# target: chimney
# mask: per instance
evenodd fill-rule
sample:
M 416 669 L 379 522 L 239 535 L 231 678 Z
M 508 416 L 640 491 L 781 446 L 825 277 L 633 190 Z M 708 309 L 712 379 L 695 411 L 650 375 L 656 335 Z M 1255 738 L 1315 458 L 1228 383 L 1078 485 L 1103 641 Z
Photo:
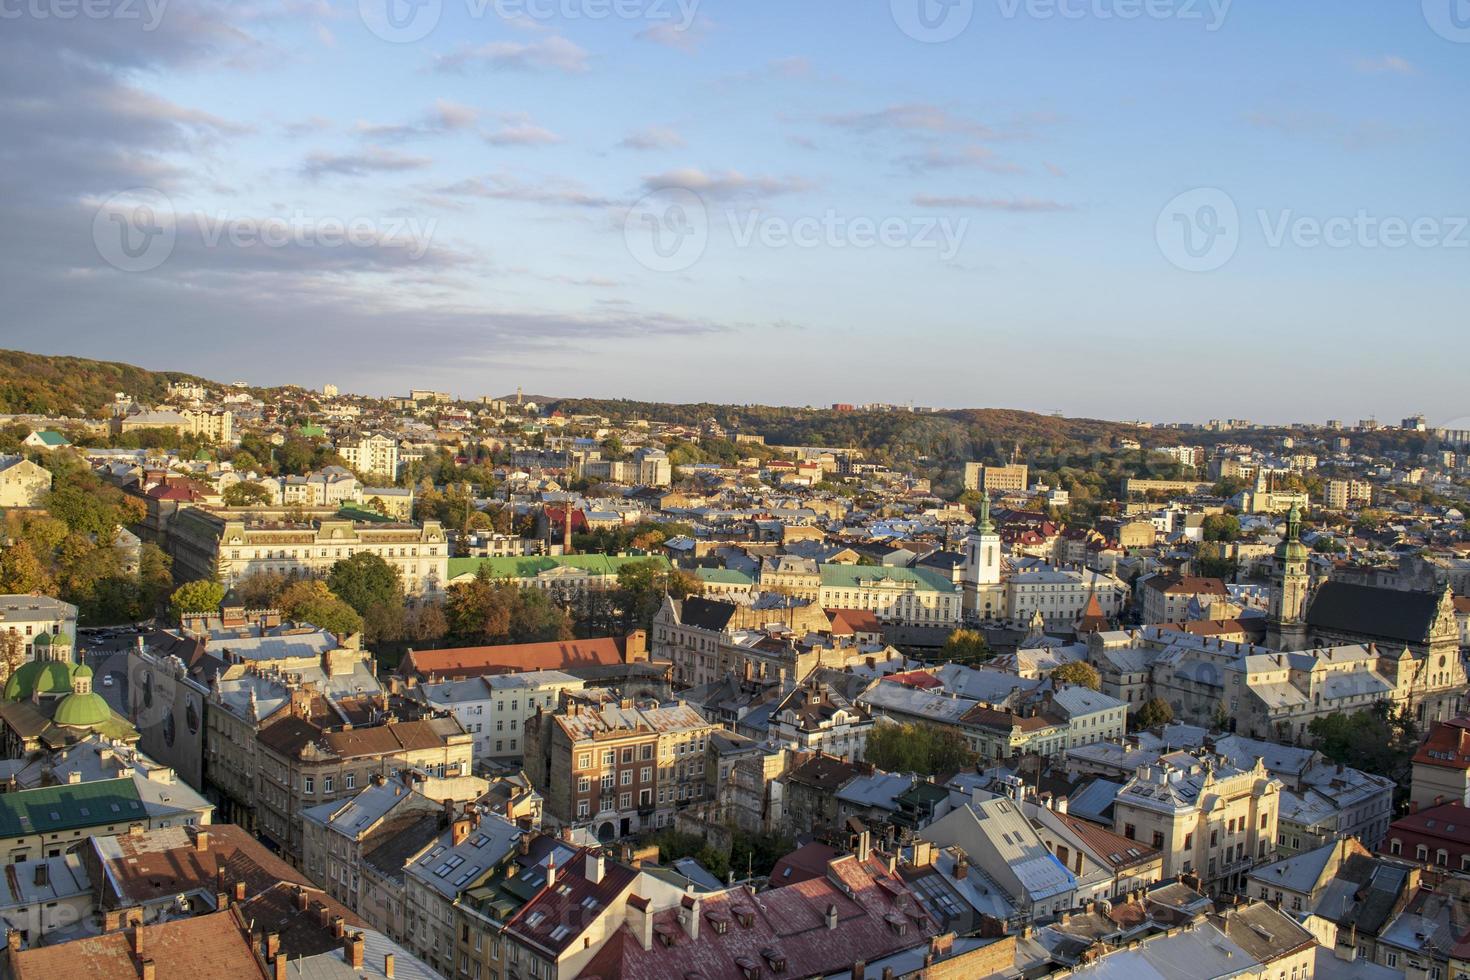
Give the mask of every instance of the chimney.
M 265 953 L 267 959 L 273 959 L 278 955 L 280 947 L 280 938 L 278 933 L 273 932 L 266 935 L 265 940 Z
M 223 910 L 227 908 L 229 904 L 229 898 L 227 893 L 223 891 L 217 891 L 215 894 L 216 910 Z
M 209 843 L 209 835 L 207 831 L 201 829 L 197 832 L 195 842 L 195 850 L 198 852 L 207 852 Z
M 554 887 L 556 880 L 556 871 L 554 855 L 549 855 L 547 859 L 546 872 L 546 886 L 548 889 Z
M 273 971 L 274 980 L 287 980 L 288 958 L 283 954 L 279 954 L 274 957 L 273 963 L 274 973 Z
M 586 858 L 585 879 L 593 884 L 599 884 L 603 879 L 605 859 L 601 852 L 589 851 Z
M 309 900 L 307 890 L 301 886 L 297 886 L 295 893 L 295 906 L 298 912 L 304 912 L 308 909 Z
M 237 903 L 244 902 L 246 895 L 246 884 L 243 880 L 235 882 L 234 895 L 234 901 Z
M 851 967 L 851 980 L 865 980 L 866 976 L 866 963 L 862 960 L 856 960 Z
M 48 883 L 48 878 L 49 866 L 44 859 L 37 863 L 34 874 L 34 882 L 37 887 L 45 887 Z
M 451 846 L 458 846 L 468 837 L 469 833 L 473 826 L 472 820 L 467 817 L 461 817 L 454 820 L 451 826 Z
M 18 952 L 21 947 L 21 936 L 20 931 L 12 928 L 7 931 L 7 948 L 11 953 Z
M 685 929 L 691 941 L 698 941 L 700 925 L 700 899 L 686 894 L 681 901 L 680 917 L 683 922 Z
M 637 894 L 632 894 L 627 901 L 627 921 L 631 932 L 637 937 L 640 944 L 645 951 L 651 950 L 653 941 L 653 910 L 649 900 Z
M 829 904 L 826 910 L 824 919 L 826 927 L 829 931 L 837 929 L 838 920 L 838 911 L 835 904 Z M 854 978 L 861 975 L 854 970 Z
M 393 953 L 389 952 L 384 955 L 383 975 L 388 980 L 394 980 L 395 962 L 395 957 Z
M 967 879 L 968 870 L 968 860 L 963 854 L 956 859 L 953 874 L 954 879 L 958 881 Z
M 139 922 L 134 924 L 131 934 L 131 944 L 133 953 L 141 958 L 144 950 L 144 936 L 142 923 Z
M 345 922 L 343 916 L 333 916 L 331 920 L 331 931 L 334 938 L 342 938 L 345 934 Z
M 361 970 L 364 962 L 364 946 L 365 940 L 362 932 L 356 932 L 344 942 L 344 953 L 350 967 L 354 970 Z
M 156 968 L 154 960 L 150 958 L 145 958 L 140 963 L 140 974 L 141 980 L 156 980 Z

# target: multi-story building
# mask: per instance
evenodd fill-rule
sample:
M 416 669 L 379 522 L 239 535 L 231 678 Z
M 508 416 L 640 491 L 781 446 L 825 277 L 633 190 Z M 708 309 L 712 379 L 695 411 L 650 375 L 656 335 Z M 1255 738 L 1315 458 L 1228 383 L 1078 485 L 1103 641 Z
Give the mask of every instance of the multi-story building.
M 630 700 L 588 707 L 571 700 L 560 713 L 540 712 L 527 723 L 525 770 L 545 799 L 545 814 L 564 825 L 591 826 L 602 840 L 620 837 L 670 824 L 676 810 L 706 799 L 705 752 L 708 737 L 719 729 L 683 703 L 637 706 Z
M 854 702 L 851 688 L 844 694 L 841 681 L 852 676 L 839 671 L 818 668 L 777 704 L 770 714 L 768 737 L 770 744 L 790 750 L 821 753 L 851 761 L 862 759 L 868 735 L 874 725 L 869 711 Z
M 229 586 L 253 572 L 272 571 L 287 575 L 324 577 L 338 561 L 359 553 L 375 554 L 399 571 L 406 593 L 431 596 L 442 592 L 448 581 L 448 546 L 441 523 L 429 519 L 421 524 L 360 522 L 343 519 L 316 519 L 300 522 L 268 521 L 192 508 L 176 515 L 168 537 L 176 577 L 184 580 L 215 577 Z
M 525 738 L 526 722 L 539 711 L 556 710 L 562 691 L 582 691 L 586 681 L 557 670 L 534 670 L 520 673 L 484 675 L 415 685 L 408 693 L 434 709 L 452 714 L 474 741 L 474 756 L 477 765 L 518 766 L 526 750 Z
M 73 643 L 76 635 L 77 606 L 55 598 L 35 595 L 0 595 L 0 632 L 17 634 L 23 640 L 23 650 L 27 660 L 35 658 L 35 639 L 43 634 L 49 637 L 64 636 L 69 645 Z
M 1146 580 L 1141 584 L 1143 622 L 1148 625 L 1175 624 L 1200 619 L 1225 619 L 1223 609 L 1229 601 L 1229 593 L 1223 581 L 1217 578 L 1189 577 L 1173 575 L 1157 575 Z M 1216 606 L 1221 608 L 1220 615 L 1212 613 Z
M 42 506 L 47 492 L 52 488 L 52 475 L 50 471 L 21 456 L 0 456 L 0 508 L 33 508 Z
M 436 718 L 330 731 L 294 712 L 259 731 L 257 740 L 256 811 L 260 835 L 275 841 L 282 851 L 299 861 L 303 850 L 302 810 L 349 796 L 368 786 L 374 775 L 389 776 L 402 769 L 416 769 L 439 778 L 469 775 L 472 767 L 472 741 L 454 718 Z
M 823 580 L 816 560 L 792 555 L 780 555 L 763 559 L 760 568 L 758 581 L 762 590 L 777 591 L 791 596 L 817 600 Z
M 1112 619 L 1118 616 L 1127 600 L 1127 587 L 1115 577 L 1107 573 L 1084 568 L 1065 568 L 1043 565 L 1013 574 L 1005 583 L 1005 616 L 1015 623 L 1029 623 L 1039 613 L 1047 628 L 1070 628 L 1083 617 L 1094 598 L 1102 616 Z
M 905 568 L 823 564 L 819 570 L 821 584 L 817 602 L 824 608 L 868 610 L 885 622 L 907 625 L 943 626 L 959 624 L 963 614 L 963 591 L 948 576 L 936 569 L 923 567 Z
M 1181 759 L 1177 754 L 1140 769 L 1118 794 L 1113 804 L 1113 831 L 1164 853 L 1163 877 L 1194 873 L 1212 895 L 1239 891 L 1252 867 L 1274 855 L 1278 831 L 1281 782 L 1270 775 L 1259 758 L 1251 769 L 1239 769 L 1213 757 Z
M 673 667 L 672 683 L 681 688 L 705 685 L 720 680 L 732 669 L 743 677 L 745 673 L 736 652 L 740 631 L 778 624 L 794 633 L 832 633 L 833 625 L 822 608 L 815 601 L 766 592 L 757 600 L 744 602 L 715 600 L 693 595 L 681 601 L 667 596 L 654 618 L 649 650 L 653 659 L 671 662 Z
M 366 476 L 377 476 L 390 481 L 397 478 L 400 462 L 399 441 L 388 436 L 376 433 L 340 443 L 336 448 L 343 461 L 357 473 Z
M 1413 756 L 1410 804 L 1422 810 L 1454 801 L 1470 806 L 1470 720 L 1458 718 L 1436 724 Z
M 976 462 L 966 462 L 964 470 L 964 489 L 988 493 L 1025 491 L 1028 485 L 1028 468 L 1027 464 L 988 465 Z
M 1348 479 L 1333 479 L 1327 481 L 1324 498 L 1325 507 L 1330 510 L 1345 510 L 1355 507 L 1371 504 L 1373 497 L 1373 484 L 1368 481 Z

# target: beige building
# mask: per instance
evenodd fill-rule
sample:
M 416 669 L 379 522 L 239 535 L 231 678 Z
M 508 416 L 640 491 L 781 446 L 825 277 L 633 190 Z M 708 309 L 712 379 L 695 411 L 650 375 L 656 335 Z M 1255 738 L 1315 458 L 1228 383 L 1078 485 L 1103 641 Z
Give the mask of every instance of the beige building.
M 1373 498 L 1373 485 L 1367 481 L 1343 479 L 1334 479 L 1327 481 L 1325 492 L 1325 507 L 1330 510 L 1346 510 L 1352 507 L 1370 505 Z
M 43 506 L 45 495 L 52 487 L 52 474 L 44 468 L 22 457 L 0 457 L 0 508 L 29 508 Z
M 396 440 L 380 434 L 372 434 L 353 441 L 339 443 L 336 448 L 338 453 L 353 470 L 362 475 L 376 475 L 391 480 L 397 477 L 400 459 L 398 444 Z
M 1214 757 L 1197 758 L 1177 753 L 1139 770 L 1117 795 L 1114 805 L 1114 831 L 1163 852 L 1163 875 L 1195 874 L 1212 896 L 1241 891 L 1252 867 L 1274 856 L 1280 807 L 1281 782 L 1270 775 L 1259 758 L 1252 770 L 1239 770 Z
M 169 536 L 169 546 L 175 560 L 175 576 L 184 580 L 215 576 L 227 586 L 258 570 L 323 578 L 338 561 L 361 552 L 376 554 L 399 571 L 406 592 L 412 595 L 433 595 L 442 592 L 448 580 L 448 545 L 440 522 L 406 523 L 357 522 L 344 519 L 313 519 L 302 522 L 268 521 L 192 508 L 177 515 Z
M 1000 466 L 988 465 L 976 462 L 966 462 L 964 472 L 964 489 L 969 490 L 979 490 L 987 493 L 1023 491 L 1027 489 L 1028 465 L 1015 463 Z

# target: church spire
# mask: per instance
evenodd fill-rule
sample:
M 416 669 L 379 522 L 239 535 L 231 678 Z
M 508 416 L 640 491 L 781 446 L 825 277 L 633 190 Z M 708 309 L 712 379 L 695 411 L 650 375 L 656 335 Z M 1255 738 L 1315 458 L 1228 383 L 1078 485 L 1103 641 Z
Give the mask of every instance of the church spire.
M 988 535 L 994 533 L 994 528 L 991 518 L 989 493 L 982 490 L 976 533 L 983 535 Z

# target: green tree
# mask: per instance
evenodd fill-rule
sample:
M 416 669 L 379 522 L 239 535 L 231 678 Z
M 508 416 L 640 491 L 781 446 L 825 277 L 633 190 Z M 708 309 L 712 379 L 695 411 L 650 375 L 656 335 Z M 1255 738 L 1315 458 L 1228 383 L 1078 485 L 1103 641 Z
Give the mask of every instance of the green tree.
M 1155 697 L 1145 702 L 1134 716 L 1137 727 L 1141 729 L 1150 729 L 1171 723 L 1174 718 L 1172 709 L 1168 702 L 1160 698 Z
M 992 659 L 995 655 L 989 646 L 983 634 L 978 631 L 966 629 L 956 629 L 948 638 L 940 652 L 940 658 L 944 660 L 965 663 L 980 663 Z
M 225 595 L 225 587 L 220 583 L 208 580 L 195 580 L 179 586 L 170 597 L 170 610 L 176 619 L 187 613 L 207 613 L 217 610 Z
M 327 578 L 327 584 L 331 592 L 344 601 L 360 614 L 365 616 L 370 608 L 376 605 L 402 606 L 402 585 L 399 572 L 378 555 L 366 552 L 358 552 L 334 564 Z
M 362 632 L 364 623 L 361 616 L 349 605 L 330 591 L 325 583 L 314 579 L 304 579 L 293 583 L 284 590 L 279 601 L 282 614 L 298 622 L 305 622 L 341 636 Z
M 1096 668 L 1084 661 L 1073 661 L 1061 665 L 1051 671 L 1050 677 L 1055 684 L 1067 683 L 1095 690 L 1100 690 L 1101 678 Z
M 229 507 L 243 507 L 270 504 L 271 496 L 268 490 L 260 484 L 242 481 L 233 484 L 226 488 L 222 495 L 223 504 Z
M 865 760 L 880 769 L 892 772 L 912 772 L 924 775 L 934 775 L 954 772 L 974 765 L 977 757 L 956 729 L 926 724 L 896 724 L 885 722 L 877 725 L 869 732 L 864 755 Z
M 1239 519 L 1235 516 L 1230 514 L 1212 514 L 1205 517 L 1202 527 L 1203 536 L 1205 541 L 1214 542 L 1233 542 L 1239 539 L 1241 531 Z
M 22 540 L 9 547 L 0 556 L 0 592 L 12 594 L 25 594 L 36 592 L 51 594 L 57 589 L 55 582 L 28 542 Z

